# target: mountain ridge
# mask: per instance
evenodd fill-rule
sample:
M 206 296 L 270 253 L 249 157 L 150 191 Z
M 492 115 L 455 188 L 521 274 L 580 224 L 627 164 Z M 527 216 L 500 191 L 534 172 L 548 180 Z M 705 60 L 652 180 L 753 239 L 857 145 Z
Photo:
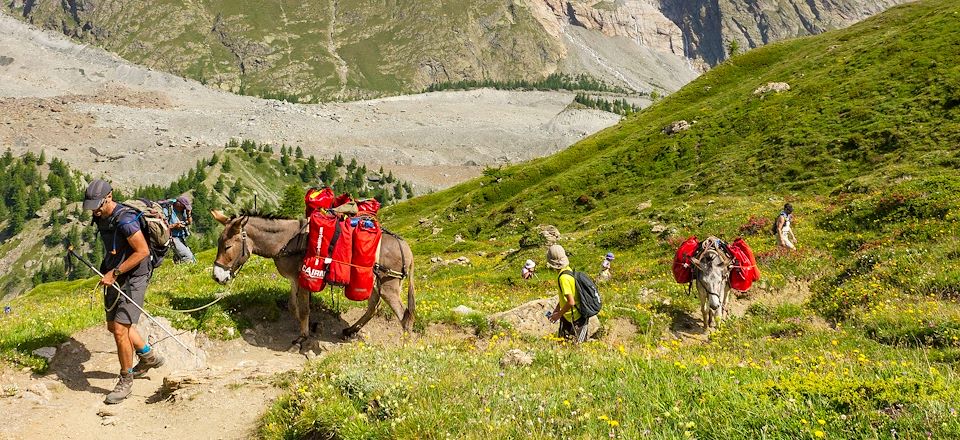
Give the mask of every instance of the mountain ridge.
M 430 85 L 465 80 L 537 80 L 552 73 L 587 74 L 642 92 L 671 92 L 727 57 L 727 45 L 736 39 L 743 48 L 756 47 L 769 42 L 844 26 L 906 0 L 823 0 L 775 2 L 648 0 L 472 0 L 456 7 L 438 1 L 375 6 L 352 0 L 338 1 L 315 0 L 304 3 L 275 0 L 243 6 L 220 0 L 206 0 L 184 4 L 91 0 L 43 3 L 12 1 L 4 10 L 38 25 L 101 46 L 135 62 L 205 82 L 225 90 L 258 96 L 287 98 L 307 102 L 334 99 L 360 99 L 422 90 Z

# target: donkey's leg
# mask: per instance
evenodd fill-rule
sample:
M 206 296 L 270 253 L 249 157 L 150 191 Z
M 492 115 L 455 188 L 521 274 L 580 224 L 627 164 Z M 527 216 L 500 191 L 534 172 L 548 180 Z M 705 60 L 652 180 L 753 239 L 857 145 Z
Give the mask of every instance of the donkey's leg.
M 290 297 L 287 306 L 288 310 L 294 319 L 298 319 L 299 313 L 298 314 L 299 305 L 298 294 L 299 286 L 297 280 L 290 280 L 291 284 L 291 288 Z
M 311 292 L 298 286 L 296 294 L 297 299 L 296 306 L 296 312 L 295 316 L 299 324 L 299 337 L 293 341 L 293 344 L 300 344 L 302 347 L 302 343 L 308 339 L 309 335 L 310 298 L 311 296 Z
M 406 328 L 404 318 L 406 310 L 400 297 L 401 287 L 401 280 L 396 278 L 391 278 L 391 279 L 383 283 L 381 287 L 382 291 L 381 294 L 384 300 L 390 305 L 402 327 L 405 333 L 413 329 L 409 328 Z
M 705 333 L 709 332 L 711 321 L 711 315 L 709 307 L 707 304 L 702 304 L 701 307 L 702 320 L 703 328 L 703 332 Z

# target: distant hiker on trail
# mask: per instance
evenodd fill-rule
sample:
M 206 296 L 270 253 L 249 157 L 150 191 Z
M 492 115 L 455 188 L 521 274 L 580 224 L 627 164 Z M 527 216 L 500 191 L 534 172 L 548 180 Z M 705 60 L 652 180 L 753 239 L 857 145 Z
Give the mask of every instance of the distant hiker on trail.
M 195 257 L 185 240 L 190 234 L 189 227 L 192 223 L 192 209 L 191 202 L 184 194 L 164 204 L 164 209 L 170 227 L 174 254 L 174 262 L 177 263 L 185 262 L 190 263 L 196 263 Z
M 605 257 L 601 264 L 601 270 L 597 277 L 598 282 L 605 282 L 609 281 L 612 277 L 610 269 L 611 269 L 611 263 L 615 258 L 613 252 L 608 252 Z
M 775 234 L 777 238 L 779 246 L 792 250 L 796 249 L 794 244 L 797 240 L 794 234 L 793 234 L 791 225 L 793 218 L 793 208 L 790 203 L 786 203 L 783 208 L 783 210 L 778 216 L 775 222 L 774 227 Z
M 521 273 L 522 279 L 526 280 L 532 278 L 535 273 L 535 268 L 536 264 L 533 260 L 527 259 L 522 269 Z
M 152 368 L 161 366 L 165 359 L 146 343 L 133 325 L 139 321 L 140 310 L 124 298 L 112 285 L 116 282 L 125 293 L 142 307 L 149 279 L 152 275 L 152 265 L 150 259 L 150 250 L 136 211 L 113 200 L 112 187 L 105 181 L 98 179 L 90 183 L 84 194 L 83 209 L 93 211 L 93 218 L 106 251 L 99 271 L 104 274 L 99 283 L 107 288 L 104 296 L 107 328 L 114 336 L 121 368 L 119 381 L 113 391 L 106 396 L 105 403 L 112 404 L 119 403 L 131 394 L 134 377 L 142 374 Z M 133 367 L 134 352 L 139 358 L 139 362 Z
M 568 259 L 563 247 L 559 245 L 553 245 L 548 248 L 546 256 L 548 267 L 557 271 L 558 275 L 558 303 L 553 312 L 549 317 L 550 322 L 559 322 L 558 337 L 569 339 L 576 343 L 584 342 L 587 338 L 587 325 L 588 319 L 582 317 L 576 305 L 576 281 L 570 268 Z

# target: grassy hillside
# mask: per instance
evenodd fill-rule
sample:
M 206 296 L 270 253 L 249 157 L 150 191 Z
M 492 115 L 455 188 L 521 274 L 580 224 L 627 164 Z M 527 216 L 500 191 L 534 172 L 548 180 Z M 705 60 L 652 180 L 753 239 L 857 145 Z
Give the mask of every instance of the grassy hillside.
M 555 156 L 487 172 L 478 180 L 390 207 L 382 213 L 383 224 L 411 241 L 416 257 L 418 330 L 435 323 L 460 323 L 478 336 L 462 339 L 427 336 L 389 347 L 354 343 L 310 364 L 302 374 L 284 378 L 288 389 L 263 418 L 259 434 L 265 438 L 830 438 L 960 438 L 960 370 L 960 283 L 958 234 L 960 142 L 960 25 L 960 4 L 939 0 L 902 6 L 850 29 L 778 44 L 736 57 L 674 95 Z M 601 286 L 608 333 L 631 330 L 579 347 L 527 335 L 485 316 L 556 292 L 555 278 L 545 266 L 537 225 L 556 224 L 575 267 L 595 274 L 604 252 L 615 251 L 614 280 Z M 703 341 L 680 338 L 696 330 L 696 300 L 668 274 L 672 255 L 682 238 L 714 234 L 729 239 L 744 234 L 757 253 L 763 277 L 750 293 L 735 296 L 733 304 L 750 305 Z M 188 316 L 168 315 L 182 328 L 201 328 L 217 337 L 233 337 L 259 320 L 290 319 L 276 302 L 286 295 L 267 262 L 256 257 L 246 266 L 222 308 Z M 3 357 L 42 369 L 29 350 L 85 326 L 83 305 L 69 299 L 87 287 L 42 288 L 16 301 L 57 304 L 73 324 L 39 326 L 43 309 L 0 321 Z M 201 266 L 162 268 L 147 301 L 181 307 L 200 305 L 220 293 L 207 273 L 214 252 L 200 253 Z M 766 231 L 785 200 L 795 204 L 799 252 L 780 253 Z M 532 354 L 531 367 L 501 367 L 501 355 L 514 347 Z M 539 262 L 539 278 L 524 283 L 518 271 L 527 257 Z M 790 91 L 757 96 L 752 91 L 770 82 L 789 82 Z M 661 129 L 680 119 L 694 123 L 689 130 L 667 136 Z M 462 256 L 472 260 L 466 266 L 431 263 L 433 256 L 448 260 Z M 478 311 L 464 318 L 450 311 L 460 303 Z
M 511 167 L 489 170 L 477 180 L 388 209 L 382 219 L 413 242 L 421 272 L 419 313 L 426 320 L 456 320 L 450 308 L 461 303 L 487 314 L 553 293 L 554 281 L 546 268 L 533 283 L 520 282 L 518 271 L 526 257 L 544 263 L 537 225 L 557 225 L 574 266 L 595 274 L 605 251 L 616 251 L 615 281 L 602 287 L 606 302 L 602 319 L 626 318 L 639 329 L 632 342 L 573 349 L 524 336 L 505 328 L 480 328 L 490 337 L 474 342 L 434 341 L 387 349 L 361 347 L 340 352 L 309 368 L 265 417 L 261 434 L 269 439 L 333 435 L 342 438 L 490 437 L 817 438 L 955 437 L 960 434 L 956 392 L 960 329 L 958 239 L 960 140 L 960 53 L 953 49 L 960 40 L 960 5 L 946 1 L 926 1 L 895 9 L 849 29 L 773 45 L 738 56 L 654 106 L 554 156 Z M 675 247 L 685 236 L 714 234 L 729 239 L 743 234 L 758 253 L 763 277 L 752 295 L 779 291 L 784 303 L 754 304 L 704 343 L 682 343 L 671 336 L 696 315 L 696 300 L 673 282 L 668 269 Z M 767 230 L 785 200 L 797 207 L 798 253 L 779 252 Z M 534 366 L 517 370 L 499 366 L 500 355 L 515 346 L 534 354 Z M 428 264 L 431 255 L 449 259 L 465 254 L 473 261 L 469 267 Z M 790 91 L 757 95 L 753 91 L 770 82 L 788 82 Z M 693 123 L 689 130 L 668 136 L 663 129 L 678 119 Z M 749 293 L 732 301 L 750 301 Z
M 205 0 L 197 2 L 162 2 L 112 1 L 66 8 L 67 2 L 14 2 L 9 10 L 12 14 L 25 16 L 35 24 L 61 31 L 108 49 L 131 61 L 178 74 L 242 94 L 306 102 L 335 99 L 350 99 L 418 91 L 431 84 L 466 79 L 540 79 L 553 71 L 560 56 L 560 43 L 549 37 L 524 4 L 486 0 L 463 2 L 372 2 L 354 0 L 268 1 L 239 1 Z

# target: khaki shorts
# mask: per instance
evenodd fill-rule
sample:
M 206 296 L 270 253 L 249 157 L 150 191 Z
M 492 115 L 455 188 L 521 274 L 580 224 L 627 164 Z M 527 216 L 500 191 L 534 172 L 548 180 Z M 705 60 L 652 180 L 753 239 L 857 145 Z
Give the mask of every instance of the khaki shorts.
M 135 324 L 138 322 L 141 312 L 137 307 L 124 297 L 118 293 L 114 287 L 108 287 L 104 296 L 106 316 L 107 321 L 113 321 L 123 324 Z M 121 276 L 118 283 L 125 294 L 134 300 L 142 308 L 144 304 L 145 294 L 152 272 L 144 275 Z

